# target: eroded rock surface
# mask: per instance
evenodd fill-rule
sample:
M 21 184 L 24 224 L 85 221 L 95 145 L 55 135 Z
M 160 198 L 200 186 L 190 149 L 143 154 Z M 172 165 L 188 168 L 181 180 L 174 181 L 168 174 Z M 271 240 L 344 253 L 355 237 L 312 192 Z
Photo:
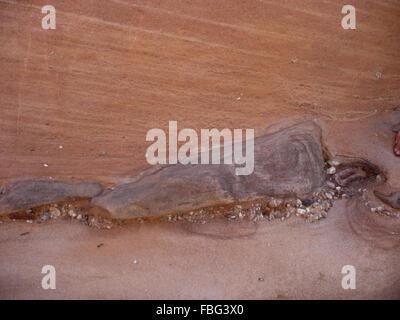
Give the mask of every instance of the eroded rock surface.
M 375 181 L 377 176 L 380 172 L 379 168 L 366 160 L 351 158 L 352 162 L 347 159 L 347 162 L 342 163 L 337 166 L 336 172 L 333 176 L 333 180 L 341 187 L 345 187 L 358 186 L 358 183 L 362 183 L 370 181 Z
M 68 183 L 62 182 L 42 181 L 29 180 L 25 181 L 19 181 L 8 186 L 4 189 L 4 194 L 0 196 L 0 214 L 6 214 L 27 209 L 38 206 L 65 201 L 69 201 L 84 198 L 91 198 L 100 194 L 103 189 L 101 185 L 97 183 L 88 183 L 84 182 L 80 183 Z
M 394 249 L 398 250 L 400 247 L 400 241 L 399 237 L 400 231 L 400 219 L 396 218 L 391 218 L 381 214 L 377 214 L 369 209 L 370 208 L 363 203 L 362 199 L 356 197 L 346 201 L 345 206 L 346 204 L 345 216 L 352 233 L 366 241 L 374 243 L 375 247 L 387 249 Z
M 400 209 L 400 192 L 394 192 L 389 195 L 382 194 L 381 192 L 377 191 L 375 191 L 375 195 L 383 202 L 395 209 Z
M 112 216 L 119 218 L 127 218 L 148 215 L 160 215 L 180 211 L 186 211 L 208 206 L 250 200 L 265 196 L 278 196 L 283 197 L 309 194 L 314 191 L 324 183 L 325 179 L 323 151 L 321 141 L 321 129 L 311 120 L 255 139 L 254 146 L 255 165 L 253 174 L 246 176 L 235 176 L 235 165 L 169 165 L 152 168 L 145 172 L 133 182 L 118 185 L 113 189 L 92 200 L 93 207 L 108 211 Z

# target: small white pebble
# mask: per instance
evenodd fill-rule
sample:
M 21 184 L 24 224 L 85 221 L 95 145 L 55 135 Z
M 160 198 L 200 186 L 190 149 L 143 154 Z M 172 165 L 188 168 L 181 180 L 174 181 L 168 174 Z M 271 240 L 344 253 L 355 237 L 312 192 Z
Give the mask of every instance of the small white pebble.
M 68 211 L 68 215 L 72 217 L 73 218 L 77 216 L 77 215 L 74 210 L 72 210 L 72 209 Z
M 26 220 L 26 222 L 32 224 L 34 222 L 31 220 Z
M 134 259 L 133 262 L 134 264 L 138 264 L 138 260 Z
M 340 165 L 340 162 L 336 160 L 329 160 L 328 163 L 329 165 L 334 166 L 335 166 L 335 167 Z
M 46 163 L 43 164 L 44 167 L 47 167 L 50 166 Z
M 333 167 L 331 167 L 327 169 L 327 173 L 331 175 L 336 173 L 336 168 L 332 166 Z
M 326 192 L 325 194 L 328 199 L 332 200 L 333 198 L 333 194 L 329 192 Z
M 61 145 L 60 144 L 59 149 L 63 149 L 63 146 Z
M 305 209 L 299 208 L 297 209 L 297 213 L 301 214 L 305 214 L 307 211 Z

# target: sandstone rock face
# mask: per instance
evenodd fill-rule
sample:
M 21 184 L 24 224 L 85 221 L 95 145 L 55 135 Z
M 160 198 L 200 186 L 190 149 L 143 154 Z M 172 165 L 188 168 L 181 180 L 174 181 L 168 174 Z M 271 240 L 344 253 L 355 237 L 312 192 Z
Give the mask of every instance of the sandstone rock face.
M 97 183 L 69 183 L 45 181 L 26 180 L 28 181 L 19 181 L 7 187 L 3 195 L 0 196 L 0 214 L 6 214 L 31 208 L 42 205 L 85 198 L 91 198 L 101 193 L 103 189 L 101 185 Z
M 309 194 L 322 185 L 325 181 L 324 162 L 321 141 L 321 129 L 314 123 L 309 121 L 254 139 L 254 173 L 246 176 L 235 175 L 235 165 L 222 164 L 218 165 L 167 165 L 149 169 L 134 181 L 129 183 L 118 185 L 112 190 L 92 199 L 92 205 L 107 211 L 113 216 L 119 218 L 131 218 L 146 215 L 160 215 L 180 211 L 186 211 L 208 206 L 250 200 L 265 196 L 277 196 L 284 197 Z

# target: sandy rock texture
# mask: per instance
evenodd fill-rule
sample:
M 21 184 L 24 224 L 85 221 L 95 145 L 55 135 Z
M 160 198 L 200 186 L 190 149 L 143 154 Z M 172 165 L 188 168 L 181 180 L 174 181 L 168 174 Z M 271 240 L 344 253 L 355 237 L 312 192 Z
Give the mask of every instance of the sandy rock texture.
M 393 154 L 394 128 L 400 121 L 400 109 L 392 110 L 400 104 L 400 53 L 399 28 L 400 2 L 393 0 L 356 2 L 357 30 L 344 30 L 341 25 L 343 4 L 335 0 L 259 0 L 255 1 L 207 0 L 51 0 L 57 11 L 57 30 L 41 29 L 42 6 L 50 3 L 40 0 L 0 0 L 0 185 L 4 187 L 1 203 L 7 210 L 14 210 L 6 199 L 27 205 L 43 203 L 34 197 L 24 199 L 17 187 L 12 194 L 7 188 L 17 179 L 31 179 L 63 181 L 95 181 L 107 188 L 119 183 L 115 192 L 102 199 L 111 211 L 141 214 L 151 208 L 134 206 L 151 199 L 151 183 L 162 193 L 155 203 L 155 211 L 166 210 L 159 203 L 166 191 L 160 189 L 163 172 L 175 173 L 168 168 L 143 178 L 149 188 L 143 193 L 126 194 L 125 189 L 134 191 L 140 180 L 118 182 L 123 178 L 134 178 L 151 166 L 146 161 L 146 133 L 153 128 L 168 129 L 168 121 L 177 120 L 180 128 L 254 128 L 256 136 L 263 137 L 265 128 L 294 116 L 298 123 L 311 118 L 322 127 L 325 142 L 331 154 L 362 158 L 379 167 L 388 180 L 378 189 L 385 197 L 400 190 L 399 158 Z M 285 221 L 213 221 L 209 223 L 142 223 L 104 229 L 90 228 L 80 220 L 12 221 L 0 218 L 0 298 L 69 299 L 114 299 L 247 299 L 400 299 L 400 244 L 398 219 L 381 215 L 371 210 L 383 204 L 371 193 L 372 208 L 360 196 L 334 201 L 328 217 L 312 224 L 293 216 Z M 239 190 L 226 188 L 218 176 L 231 173 L 225 168 L 214 177 L 200 181 L 218 186 L 220 194 L 211 189 L 212 201 L 231 201 L 234 196 L 247 197 Z M 42 266 L 51 264 L 57 269 L 57 290 L 42 290 Z M 344 290 L 341 285 L 344 265 L 353 265 L 357 271 L 357 290 Z M 283 143 L 284 148 L 304 154 L 301 145 Z M 352 179 L 340 176 L 343 185 L 364 175 L 357 168 Z M 321 174 L 303 171 L 302 176 L 317 182 Z M 61 188 L 50 201 L 75 193 Z M 290 181 L 303 191 L 315 186 Z M 252 183 L 248 185 L 254 196 L 261 192 Z M 176 194 L 170 205 L 182 206 Z M 389 196 L 385 201 L 394 204 L 395 196 Z M 278 149 L 275 160 L 282 159 Z M 182 192 L 191 200 L 193 194 Z
M 41 6 L 48 4 L 40 0 L 0 0 L 1 47 L 0 54 L 0 102 L 0 185 L 15 178 L 51 176 L 63 181 L 74 178 L 111 185 L 130 172 L 132 177 L 149 167 L 144 156 L 148 145 L 145 140 L 146 132 L 153 128 L 167 129 L 169 120 L 175 120 L 185 128 L 255 128 L 256 135 L 270 124 L 294 115 L 318 117 L 329 122 L 333 129 L 332 137 L 344 135 L 346 139 L 353 139 L 363 120 L 372 118 L 400 104 L 400 79 L 399 2 L 391 0 L 374 1 L 368 0 L 357 3 L 357 30 L 344 30 L 341 25 L 343 3 L 335 1 L 291 0 L 232 1 L 195 0 L 183 2 L 179 0 L 56 0 L 52 2 L 57 11 L 57 30 L 41 29 Z M 339 123 L 347 124 L 350 129 L 338 130 Z M 341 139 L 334 146 L 346 148 Z M 390 137 L 390 153 L 394 140 Z

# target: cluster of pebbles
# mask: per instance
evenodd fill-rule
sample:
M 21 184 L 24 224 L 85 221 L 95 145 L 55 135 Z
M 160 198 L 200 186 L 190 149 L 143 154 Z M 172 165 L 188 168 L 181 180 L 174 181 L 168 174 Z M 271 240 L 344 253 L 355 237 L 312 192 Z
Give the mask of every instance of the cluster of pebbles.
M 358 189 L 358 193 L 363 201 L 363 204 L 372 212 L 381 215 L 392 217 L 400 218 L 400 210 L 398 210 L 394 209 L 383 203 L 382 202 L 378 203 L 375 200 L 375 198 L 372 193 L 368 190 L 364 188 L 365 189 Z
M 338 191 L 337 197 L 341 198 L 356 197 L 362 200 L 362 204 L 368 208 L 371 212 L 387 216 L 400 218 L 400 210 L 393 209 L 393 208 L 381 202 L 377 203 L 376 198 L 373 194 L 371 188 L 359 188 L 357 189 L 342 187 L 338 185 L 333 177 L 337 170 L 337 168 L 340 164 L 340 162 L 332 160 L 327 162 L 329 166 L 327 172 L 330 177 L 327 182 L 327 186 Z M 375 177 L 375 182 L 380 185 L 384 180 L 381 174 L 377 174 Z
M 175 222 L 184 221 L 194 223 L 204 223 L 218 217 L 227 219 L 233 221 L 248 220 L 256 222 L 262 220 L 278 220 L 283 221 L 293 216 L 300 217 L 311 223 L 327 217 L 329 211 L 335 200 L 343 199 L 357 196 L 358 198 L 362 199 L 365 206 L 369 208 L 371 212 L 394 217 L 400 217 L 400 212 L 396 212 L 384 204 L 378 204 L 372 200 L 373 194 L 365 188 L 358 189 L 342 187 L 336 182 L 335 175 L 341 163 L 335 160 L 330 160 L 326 162 L 326 170 L 328 177 L 326 184 L 318 191 L 306 198 L 290 198 L 282 199 L 274 197 L 268 197 L 238 204 L 211 207 L 199 209 L 188 212 L 177 213 L 159 217 L 155 219 L 170 222 Z M 117 225 L 121 226 L 126 224 L 122 221 L 111 220 L 96 216 L 89 216 L 81 206 L 72 204 L 53 204 L 37 211 L 29 210 L 25 212 L 25 216 L 31 215 L 33 219 L 26 219 L 27 224 L 35 222 L 40 223 L 48 220 L 67 219 L 71 219 L 99 229 L 109 229 Z M 138 217 L 131 222 L 143 223 L 154 219 L 154 217 Z M 379 182 L 381 178 L 379 175 L 375 178 Z
M 32 209 L 25 211 L 23 215 L 26 220 L 27 223 L 38 223 L 38 224 L 52 220 L 67 219 L 76 221 L 87 225 L 93 227 L 100 229 L 111 229 L 114 224 L 111 220 L 96 216 L 90 216 L 84 212 L 86 211 L 78 205 L 70 204 L 52 204 L 52 205 L 32 210 Z M 17 219 L 11 219 L 14 221 Z
M 400 213 L 395 212 L 383 204 L 378 205 L 374 202 L 369 200 L 370 193 L 364 188 L 355 189 L 340 186 L 334 177 L 342 163 L 336 160 L 328 160 L 325 165 L 326 171 L 328 178 L 325 186 L 318 191 L 313 193 L 311 197 L 305 198 L 283 199 L 271 197 L 239 204 L 217 207 L 204 208 L 185 213 L 169 215 L 164 219 L 169 222 L 187 221 L 197 223 L 205 223 L 209 220 L 221 216 L 234 221 L 238 221 L 246 219 L 253 221 L 268 220 L 279 220 L 283 221 L 293 216 L 304 218 L 309 223 L 315 222 L 328 216 L 328 212 L 333 205 L 334 201 L 358 196 L 363 200 L 364 205 L 368 207 L 373 212 L 390 216 L 395 216 L 400 217 Z M 378 174 L 376 179 L 378 183 L 382 182 L 382 177 Z
M 230 220 L 250 220 L 255 222 L 262 220 L 279 220 L 284 221 L 292 216 L 296 216 L 304 218 L 309 222 L 314 222 L 326 217 L 333 204 L 333 200 L 339 199 L 340 195 L 338 191 L 328 188 L 314 193 L 311 197 L 303 199 L 281 199 L 273 197 L 266 198 L 239 204 L 217 207 L 204 208 L 186 213 L 172 215 L 168 215 L 165 219 L 170 222 L 185 221 L 197 223 L 205 223 L 209 220 L 218 217 L 224 217 Z

